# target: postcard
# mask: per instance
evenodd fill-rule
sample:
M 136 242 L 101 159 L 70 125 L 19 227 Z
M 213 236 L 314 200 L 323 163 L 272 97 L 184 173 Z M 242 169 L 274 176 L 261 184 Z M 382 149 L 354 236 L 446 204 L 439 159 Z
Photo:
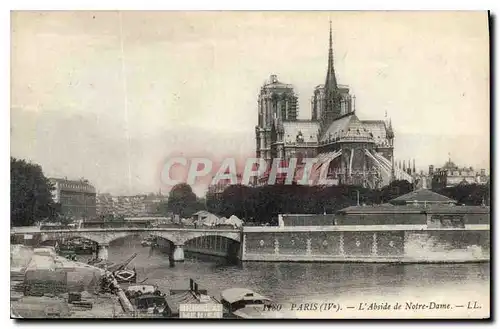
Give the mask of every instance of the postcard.
M 10 237 L 11 319 L 101 318 L 167 321 L 173 319 L 490 319 L 490 74 L 489 13 L 477 11 L 404 12 L 338 11 L 74 11 L 11 11 L 11 226 Z

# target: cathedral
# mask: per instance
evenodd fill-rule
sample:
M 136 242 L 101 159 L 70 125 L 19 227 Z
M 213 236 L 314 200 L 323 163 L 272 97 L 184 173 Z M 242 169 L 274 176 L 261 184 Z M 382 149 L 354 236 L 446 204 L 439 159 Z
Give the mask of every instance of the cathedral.
M 327 178 L 335 185 L 343 184 L 377 188 L 388 184 L 395 179 L 405 179 L 412 182 L 411 175 L 394 164 L 394 134 L 391 122 L 384 120 L 360 120 L 356 114 L 355 96 L 350 94 L 349 87 L 338 83 L 335 72 L 332 37 L 332 30 L 330 25 L 327 73 L 325 83 L 316 87 L 313 92 L 311 100 L 311 120 L 298 120 L 298 111 L 297 98 L 292 85 L 281 82 L 276 75 L 271 75 L 269 80 L 261 88 L 258 98 L 258 124 L 256 128 L 256 156 L 265 160 L 269 169 L 274 159 L 281 159 L 286 162 L 292 158 L 297 158 L 297 164 L 302 163 L 302 158 L 317 158 L 320 164 L 327 167 Z M 258 184 L 265 184 L 269 171 L 258 180 Z

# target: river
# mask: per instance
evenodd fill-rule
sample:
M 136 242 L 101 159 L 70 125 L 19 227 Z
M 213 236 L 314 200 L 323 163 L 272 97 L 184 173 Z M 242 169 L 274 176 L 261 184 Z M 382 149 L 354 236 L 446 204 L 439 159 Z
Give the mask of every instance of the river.
M 129 266 L 137 269 L 138 281 L 144 280 L 148 283 L 157 285 L 164 293 L 171 289 L 188 288 L 190 277 L 198 283 L 200 289 L 207 289 L 210 294 L 218 298 L 224 289 L 235 287 L 246 287 L 267 296 L 281 304 L 294 316 L 327 317 L 336 316 L 332 313 L 301 312 L 305 302 L 309 304 L 331 302 L 340 304 L 344 311 L 336 314 L 351 317 L 387 317 L 388 313 L 374 313 L 360 312 L 358 303 L 371 302 L 383 303 L 387 301 L 391 303 L 422 302 L 434 301 L 456 305 L 465 305 L 470 301 L 478 301 L 482 309 L 472 310 L 472 316 L 483 317 L 489 315 L 490 263 L 444 264 L 408 264 L 318 263 L 260 263 L 251 262 L 238 265 L 228 264 L 224 259 L 207 256 L 193 256 L 186 253 L 186 260 L 171 267 L 166 254 L 140 245 L 140 238 L 131 237 L 124 240 L 117 240 L 109 246 L 109 260 L 113 262 L 122 261 L 134 253 L 139 254 Z M 435 311 L 435 316 L 464 314 L 465 307 L 459 307 L 451 313 Z M 395 317 L 411 317 L 414 311 L 409 311 L 404 313 L 390 313 Z M 346 314 L 346 306 L 357 307 Z

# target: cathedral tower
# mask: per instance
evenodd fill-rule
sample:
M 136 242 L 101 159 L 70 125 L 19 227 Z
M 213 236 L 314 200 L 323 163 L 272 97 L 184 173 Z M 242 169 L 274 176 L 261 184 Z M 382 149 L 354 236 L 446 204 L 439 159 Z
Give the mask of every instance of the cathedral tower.
M 273 158 L 279 157 L 283 157 L 284 144 L 283 139 L 283 122 L 288 121 L 296 121 L 298 113 L 297 104 L 297 97 L 291 84 L 286 84 L 279 81 L 276 75 L 271 75 L 268 81 L 261 88 L 258 98 L 258 124 L 256 127 L 256 157 L 265 159 L 269 166 Z

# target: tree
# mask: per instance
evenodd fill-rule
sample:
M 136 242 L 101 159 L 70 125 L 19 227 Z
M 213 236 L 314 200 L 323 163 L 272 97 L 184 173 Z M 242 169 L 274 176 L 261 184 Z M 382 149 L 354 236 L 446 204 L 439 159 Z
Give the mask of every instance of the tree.
M 170 192 L 166 207 L 162 207 L 164 212 L 171 212 L 184 218 L 189 217 L 199 210 L 204 209 L 204 202 L 197 199 L 196 195 L 188 184 L 184 183 L 181 183 L 174 186 Z
M 222 216 L 229 217 L 234 215 L 240 218 L 246 219 L 248 217 L 253 215 L 253 211 L 252 211 L 254 207 L 253 202 L 252 188 L 241 184 L 228 186 L 222 193 L 222 200 L 220 208 L 220 212 Z
M 215 214 L 219 215 L 221 212 L 221 207 L 222 199 L 221 201 L 217 194 L 212 191 L 209 190 L 206 195 L 206 199 L 205 197 L 206 202 L 205 204 L 208 211 Z
M 52 196 L 53 186 L 50 182 L 44 175 L 41 166 L 11 157 L 11 226 L 29 226 L 38 221 L 57 219 L 60 211 L 60 206 L 54 203 Z
M 436 189 L 436 192 L 444 195 L 452 199 L 456 200 L 459 204 L 472 205 L 480 205 L 484 202 L 485 204 L 489 204 L 490 200 L 490 188 L 489 183 L 485 185 L 471 184 L 461 184 L 451 187 L 447 187 L 439 189 Z

